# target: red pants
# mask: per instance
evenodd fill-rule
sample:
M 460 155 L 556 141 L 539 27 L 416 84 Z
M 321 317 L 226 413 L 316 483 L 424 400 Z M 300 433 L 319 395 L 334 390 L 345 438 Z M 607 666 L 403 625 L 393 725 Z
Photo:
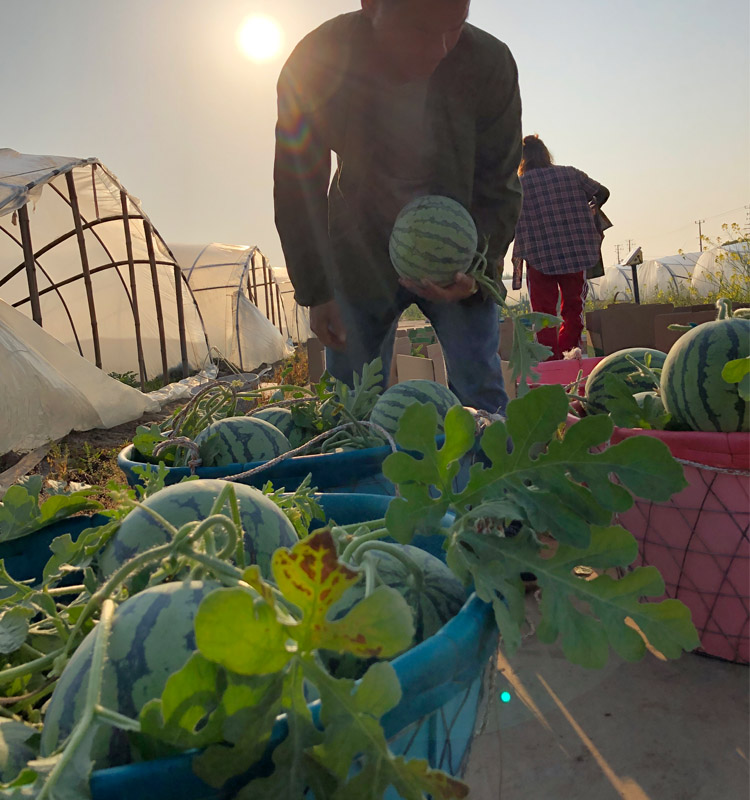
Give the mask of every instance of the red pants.
M 584 271 L 560 275 L 548 275 L 527 264 L 527 285 L 532 311 L 557 315 L 558 300 L 561 294 L 560 315 L 563 321 L 559 329 L 555 328 L 545 328 L 537 333 L 537 341 L 551 348 L 553 353 L 550 359 L 561 359 L 564 352 L 580 346 L 584 320 L 583 313 L 584 304 L 588 289 Z

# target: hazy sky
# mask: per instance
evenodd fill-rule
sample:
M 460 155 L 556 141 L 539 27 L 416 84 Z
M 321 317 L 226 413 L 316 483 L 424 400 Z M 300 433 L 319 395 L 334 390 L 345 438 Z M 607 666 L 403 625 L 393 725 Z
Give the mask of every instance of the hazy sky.
M 26 153 L 99 158 L 143 204 L 144 209 L 167 242 L 257 244 L 276 266 L 284 263 L 273 221 L 272 170 L 276 78 L 285 57 L 304 34 L 331 16 L 358 8 L 354 0 L 0 0 L 1 37 L 6 76 L 0 112 L 0 145 Z M 721 223 L 749 221 L 750 188 L 750 5 L 747 0 L 530 0 L 472 0 L 470 21 L 508 43 L 518 63 L 524 111 L 524 133 L 540 133 L 558 163 L 578 166 L 612 191 L 606 210 L 615 224 L 605 238 L 605 263 L 615 263 L 615 245 L 641 244 L 647 259 L 698 249 L 698 218 L 711 238 L 721 234 Z M 261 66 L 243 57 L 235 43 L 235 33 L 246 15 L 256 12 L 273 16 L 285 31 L 282 53 Z

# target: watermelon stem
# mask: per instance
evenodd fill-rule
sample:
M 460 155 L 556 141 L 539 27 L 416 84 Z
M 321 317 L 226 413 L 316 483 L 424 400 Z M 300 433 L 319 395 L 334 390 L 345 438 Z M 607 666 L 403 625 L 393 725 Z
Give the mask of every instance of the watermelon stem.
M 5 685 L 15 680 L 41 671 L 52 665 L 57 658 L 65 653 L 65 648 L 62 647 L 47 654 L 42 657 L 26 663 L 0 671 L 0 686 Z
M 88 733 L 90 727 L 97 719 L 96 709 L 99 705 L 103 678 L 103 669 L 116 605 L 110 598 L 103 601 L 99 622 L 97 626 L 88 683 L 83 711 L 79 721 L 74 727 L 58 761 L 49 774 L 36 799 L 45 800 L 50 794 L 58 780 L 75 756 L 76 751 Z
M 362 541 L 354 551 L 352 555 L 352 562 L 359 563 L 367 552 L 376 550 L 390 554 L 400 561 L 407 567 L 414 578 L 417 591 L 421 592 L 424 584 L 424 573 L 417 563 L 404 551 L 400 545 L 381 541 Z
M 97 718 L 104 722 L 122 730 L 133 732 L 141 732 L 141 726 L 138 721 L 98 704 L 94 708 L 94 712 Z
M 358 550 L 360 546 L 367 542 L 381 539 L 389 534 L 387 528 L 382 527 L 375 530 L 368 531 L 368 532 L 355 537 L 345 548 L 340 558 L 345 563 L 356 559 L 352 557 Z M 378 522 L 384 522 L 384 519 Z

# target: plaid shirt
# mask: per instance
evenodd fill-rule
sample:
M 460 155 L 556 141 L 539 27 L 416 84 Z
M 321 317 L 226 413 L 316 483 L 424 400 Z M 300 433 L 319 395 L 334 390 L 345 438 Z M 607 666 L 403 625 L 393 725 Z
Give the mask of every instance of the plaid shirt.
M 601 185 L 573 166 L 554 166 L 534 169 L 521 176 L 523 195 L 522 211 L 516 227 L 513 254 L 514 258 L 524 259 L 537 270 L 550 275 L 564 275 L 585 270 L 596 264 L 600 256 L 601 234 L 597 228 L 589 202 Z

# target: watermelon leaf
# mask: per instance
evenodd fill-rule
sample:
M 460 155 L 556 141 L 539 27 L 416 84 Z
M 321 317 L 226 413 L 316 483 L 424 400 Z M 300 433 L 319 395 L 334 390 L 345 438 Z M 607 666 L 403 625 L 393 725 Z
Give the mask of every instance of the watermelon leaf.
M 297 626 L 288 628 L 288 635 L 295 639 L 303 653 L 322 648 L 339 652 L 348 652 L 361 657 L 390 657 L 404 650 L 411 644 L 414 634 L 411 612 L 403 597 L 396 590 L 381 586 L 355 606 L 347 615 L 337 620 L 328 620 L 327 615 L 331 608 L 343 595 L 348 588 L 360 580 L 360 573 L 338 562 L 335 544 L 330 531 L 324 529 L 315 533 L 290 549 L 280 548 L 273 554 L 272 569 L 276 582 L 284 597 L 301 611 L 301 618 Z
M 561 385 L 539 387 L 509 404 L 507 422 L 496 422 L 486 429 L 480 444 L 492 466 L 473 465 L 467 486 L 461 493 L 441 500 L 438 505 L 443 512 L 451 508 L 461 515 L 469 508 L 490 499 L 512 499 L 524 512 L 519 518 L 536 531 L 549 533 L 564 542 L 577 546 L 586 546 L 589 539 L 589 525 L 608 525 L 612 513 L 627 510 L 632 504 L 631 493 L 654 500 L 664 500 L 686 486 L 682 469 L 664 444 L 650 437 L 634 437 L 616 445 L 605 448 L 613 429 L 611 420 L 603 415 L 587 417 L 568 428 L 561 438 L 557 430 L 566 422 L 568 399 Z M 431 479 L 433 473 L 420 468 L 422 461 L 407 453 L 396 453 L 384 460 L 384 474 L 399 486 L 403 496 L 391 502 L 391 507 L 399 508 L 398 523 L 417 520 L 424 509 L 433 510 L 437 501 L 423 502 L 430 488 L 423 485 L 420 491 L 411 490 L 410 484 L 400 485 L 407 475 L 411 484 Z M 417 427 L 412 427 L 409 434 L 409 448 L 433 458 L 434 442 L 425 435 L 420 443 Z M 399 540 L 405 540 L 409 532 L 402 527 L 392 533 Z M 385 517 L 388 526 L 395 512 Z M 400 430 L 396 440 L 403 444 Z M 441 485 L 446 478 L 438 476 Z M 470 414 L 457 408 L 457 413 Z
M 17 779 L 28 761 L 35 758 L 38 750 L 39 731 L 32 726 L 12 719 L 0 719 L 0 781 L 9 782 Z
M 95 491 L 91 488 L 81 489 L 75 492 L 55 494 L 40 502 L 40 495 L 42 487 L 42 476 L 35 475 L 23 482 L 12 486 L 7 490 L 0 503 L 0 541 L 7 541 L 25 536 L 41 528 L 54 522 L 84 511 L 102 508 L 100 503 L 90 499 L 90 495 Z
M 353 682 L 332 678 L 316 653 L 318 647 L 368 657 L 389 657 L 410 646 L 414 633 L 411 611 L 399 591 L 381 585 L 339 619 L 328 620 L 329 610 L 362 575 L 339 562 L 331 532 L 323 528 L 288 549 L 279 548 L 272 558 L 276 587 L 263 580 L 257 565 L 244 570 L 240 585 L 216 589 L 204 598 L 195 617 L 197 651 L 180 671 L 169 678 L 161 697 L 145 705 L 140 716 L 141 732 L 133 736 L 142 754 L 153 756 L 170 748 L 205 748 L 194 760 L 195 771 L 207 783 L 216 787 L 245 772 L 264 755 L 273 733 L 278 743 L 273 752 L 274 771 L 239 790 L 237 798 L 301 797 L 308 786 L 328 798 L 341 789 L 341 796 L 380 797 L 380 793 L 345 794 L 345 784 L 355 756 L 379 777 L 373 785 L 406 787 L 402 796 L 416 799 L 431 791 L 435 797 L 463 797 L 463 784 L 423 766 L 392 757 L 378 720 L 400 700 L 400 687 L 392 667 L 384 662 L 371 669 L 355 691 Z M 322 698 L 322 733 L 307 703 L 310 686 Z
M 496 422 L 486 429 L 480 443 L 487 461 L 472 466 L 468 483 L 461 493 L 434 498 L 429 483 L 442 487 L 452 465 L 437 460 L 432 429 L 409 419 L 398 431 L 397 442 L 417 454 L 401 452 L 386 458 L 383 473 L 398 485 L 401 496 L 392 501 L 385 519 L 389 531 L 398 541 L 409 542 L 423 517 L 454 511 L 457 520 L 446 534 L 449 538 L 448 562 L 457 575 L 472 577 L 478 596 L 491 604 L 506 647 L 512 652 L 520 643 L 524 613 L 522 573 L 534 573 L 541 588 L 545 612 L 538 635 L 550 643 L 560 637 L 567 657 L 576 663 L 601 667 L 611 646 L 625 658 L 640 658 L 647 649 L 640 635 L 623 622 L 630 617 L 657 648 L 670 658 L 699 644 L 688 610 L 681 604 L 640 604 L 639 597 L 663 594 L 663 583 L 654 569 L 638 570 L 615 582 L 605 574 L 586 583 L 572 573 L 573 567 L 582 564 L 599 569 L 629 566 L 637 556 L 636 540 L 621 528 L 609 528 L 613 514 L 630 508 L 634 495 L 662 502 L 686 486 L 683 470 L 663 443 L 651 437 L 631 437 L 616 445 L 607 446 L 613 430 L 612 420 L 606 415 L 587 416 L 564 430 L 569 402 L 562 386 L 541 386 L 509 404 L 506 422 Z M 445 452 L 465 453 L 450 437 L 461 436 L 460 427 L 446 427 Z M 546 559 L 540 534 L 551 536 L 560 544 L 554 557 Z M 588 603 L 592 613 L 583 613 L 569 598 Z M 456 420 L 469 411 L 455 409 Z
M 518 397 L 524 396 L 529 390 L 529 383 L 538 380 L 539 376 L 533 369 L 537 364 L 546 360 L 552 353 L 552 349 L 536 341 L 535 333 L 547 327 L 557 327 L 563 321 L 559 317 L 539 312 L 529 312 L 513 319 L 513 340 L 509 364 L 513 378 L 517 385 Z
M 468 796 L 468 786 L 455 778 L 430 769 L 425 761 L 417 760 L 407 761 L 390 753 L 379 718 L 395 706 L 401 698 L 401 689 L 396 673 L 390 664 L 381 662 L 371 666 L 358 684 L 350 680 L 335 680 L 314 664 L 307 665 L 306 676 L 319 687 L 322 702 L 320 719 L 325 726 L 324 740 L 312 749 L 312 755 L 334 774 L 342 784 L 335 795 L 342 800 L 380 800 L 390 785 L 394 786 L 401 797 L 411 800 L 422 800 L 425 792 L 434 798 L 462 798 Z M 366 755 L 357 774 L 347 781 L 351 766 L 363 751 Z
M 656 429 L 663 430 L 665 425 L 670 421 L 671 415 L 663 412 L 663 408 L 650 396 L 645 397 L 643 406 L 639 405 L 626 381 L 618 374 L 609 374 L 604 376 L 604 385 L 608 396 L 604 401 L 605 406 L 616 426 L 628 428 Z
M 750 402 L 750 356 L 732 360 L 726 363 L 721 374 L 723 379 L 728 383 L 739 383 L 738 392 L 741 398 L 747 402 Z
M 14 653 L 24 644 L 29 630 L 29 620 L 35 613 L 32 609 L 19 606 L 15 606 L 0 614 L 0 653 L 4 655 Z
M 240 587 L 218 589 L 206 596 L 199 607 L 195 620 L 196 645 L 202 655 L 232 671 L 242 675 L 256 675 L 272 673 L 283 668 L 292 655 L 286 650 L 287 630 L 278 620 L 274 608 L 250 590 Z
M 153 423 L 149 426 L 145 425 L 140 425 L 136 428 L 136 432 L 133 439 L 133 445 L 136 451 L 148 462 L 154 462 L 153 452 L 155 447 L 160 443 L 167 440 L 169 436 L 165 434 L 157 423 Z M 171 448 L 161 454 L 159 459 L 169 465 L 174 464 L 174 452 Z

